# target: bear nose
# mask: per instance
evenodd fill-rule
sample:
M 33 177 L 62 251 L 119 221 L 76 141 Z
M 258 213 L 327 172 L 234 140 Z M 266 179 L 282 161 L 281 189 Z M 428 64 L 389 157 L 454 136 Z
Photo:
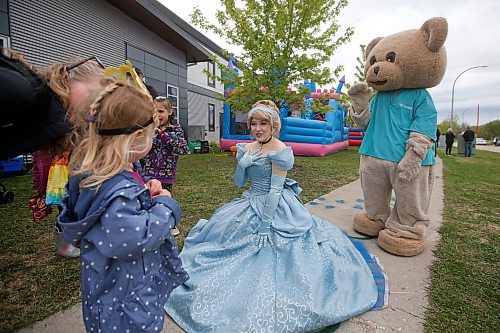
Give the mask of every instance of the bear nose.
M 374 70 L 373 70 L 376 75 L 378 75 L 379 69 L 379 67 L 375 67 Z

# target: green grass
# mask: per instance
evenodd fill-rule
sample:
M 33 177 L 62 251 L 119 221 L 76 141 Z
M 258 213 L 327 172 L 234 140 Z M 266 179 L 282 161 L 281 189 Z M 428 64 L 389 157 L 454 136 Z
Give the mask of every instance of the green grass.
M 0 236 L 0 332 L 12 332 L 80 302 L 79 260 L 56 257 L 52 233 L 56 216 L 54 213 L 38 224 L 33 223 L 27 202 L 32 193 L 31 186 L 31 175 L 0 179 L 8 189 L 15 193 L 14 203 L 0 206 L 0 221 L 2 229 Z M 209 218 L 218 207 L 241 195 L 242 189 L 237 188 L 232 181 L 232 175 L 237 161 L 227 153 L 190 155 L 181 157 L 178 168 L 177 179 L 174 189 L 174 196 L 181 204 L 183 211 L 183 220 L 180 226 L 181 235 L 176 238 L 180 246 L 188 232 L 200 218 Z M 324 158 L 304 157 L 296 157 L 295 166 L 288 176 L 299 181 L 303 190 L 301 197 L 306 202 L 327 193 L 336 188 L 358 179 L 359 156 L 356 149 L 349 149 Z
M 500 216 L 500 154 L 483 151 L 476 151 L 476 157 L 469 158 L 441 155 L 444 162 L 444 186 L 445 202 L 443 214 L 443 223 L 440 230 L 442 238 L 435 253 L 436 259 L 431 269 L 430 305 L 425 324 L 426 332 L 499 332 L 499 308 Z
M 445 203 L 441 231 L 442 239 L 436 251 L 436 260 L 431 268 L 432 274 L 429 292 L 430 304 L 425 323 L 426 332 L 497 332 L 499 326 L 499 291 L 498 280 L 500 212 L 500 154 L 477 151 L 477 157 L 470 159 L 440 154 L 444 161 Z M 20 176 L 0 180 L 17 195 L 13 203 L 0 206 L 0 221 L 2 228 L 0 236 L 0 332 L 11 332 L 31 324 L 81 301 L 78 260 L 55 257 L 52 233 L 55 214 L 38 224 L 32 222 L 27 202 L 31 192 L 31 176 Z M 242 190 L 236 187 L 231 180 L 236 160 L 227 154 L 201 154 L 182 157 L 179 162 L 177 183 L 174 188 L 174 197 L 180 202 L 183 209 L 183 221 L 180 227 L 181 234 L 177 239 L 180 245 L 190 228 L 201 218 L 209 218 L 215 209 L 241 194 Z M 294 169 L 289 173 L 289 177 L 299 181 L 303 190 L 302 199 L 306 202 L 329 192 L 358 178 L 359 156 L 354 148 L 322 158 L 297 157 Z

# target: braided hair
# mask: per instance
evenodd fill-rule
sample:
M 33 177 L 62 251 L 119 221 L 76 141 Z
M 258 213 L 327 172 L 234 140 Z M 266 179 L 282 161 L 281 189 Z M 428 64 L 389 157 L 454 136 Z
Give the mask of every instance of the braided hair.
M 106 78 L 101 81 L 103 88 L 90 102 L 87 111 L 88 127 L 80 143 L 75 149 L 70 162 L 70 167 L 72 175 L 83 174 L 91 174 L 81 182 L 81 187 L 89 187 L 98 186 L 104 181 L 129 168 L 136 155 L 144 151 L 147 153 L 151 147 L 154 128 L 157 124 L 154 114 L 154 106 L 149 96 L 141 89 L 126 82 L 110 78 Z M 110 135 L 104 131 L 111 131 Z

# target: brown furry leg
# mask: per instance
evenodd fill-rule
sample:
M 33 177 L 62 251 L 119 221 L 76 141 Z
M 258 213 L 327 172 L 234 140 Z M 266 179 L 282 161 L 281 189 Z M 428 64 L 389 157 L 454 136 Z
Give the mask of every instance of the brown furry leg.
M 363 234 L 371 236 L 377 236 L 380 230 L 384 229 L 385 222 L 391 212 L 390 204 L 392 189 L 389 176 L 390 172 L 396 163 L 379 159 L 373 157 L 362 155 L 360 162 L 360 179 L 365 201 L 365 207 L 366 213 L 357 214 L 354 218 L 353 225 L 354 230 Z
M 394 208 L 385 224 L 386 229 L 379 233 L 378 239 L 378 243 L 381 248 L 390 253 L 401 256 L 414 256 L 419 254 L 425 249 L 426 243 L 424 237 L 426 227 L 429 223 L 429 218 L 427 214 L 434 180 L 434 167 L 427 166 L 423 166 L 417 178 L 411 182 L 401 182 L 397 177 L 397 173 L 391 173 L 391 181 L 393 181 L 396 198 L 396 202 Z

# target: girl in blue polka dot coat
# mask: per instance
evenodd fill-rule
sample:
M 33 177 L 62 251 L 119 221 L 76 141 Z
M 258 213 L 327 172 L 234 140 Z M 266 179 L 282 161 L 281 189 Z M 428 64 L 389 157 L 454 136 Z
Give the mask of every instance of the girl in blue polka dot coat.
M 70 167 L 72 171 L 63 203 L 63 211 L 59 218 L 65 240 L 79 246 L 81 250 L 82 305 L 84 321 L 87 332 L 160 332 L 163 328 L 164 315 L 163 307 L 172 290 L 187 280 L 188 276 L 182 267 L 176 243 L 170 231 L 180 221 L 181 211 L 177 202 L 171 198 L 169 192 L 161 188 L 161 183 L 155 180 L 144 183 L 132 164 L 148 153 L 152 143 L 156 123 L 153 103 L 141 90 L 125 82 L 108 79 L 102 82 L 105 88 L 92 103 L 85 115 L 89 121 L 88 132 L 73 153 Z

